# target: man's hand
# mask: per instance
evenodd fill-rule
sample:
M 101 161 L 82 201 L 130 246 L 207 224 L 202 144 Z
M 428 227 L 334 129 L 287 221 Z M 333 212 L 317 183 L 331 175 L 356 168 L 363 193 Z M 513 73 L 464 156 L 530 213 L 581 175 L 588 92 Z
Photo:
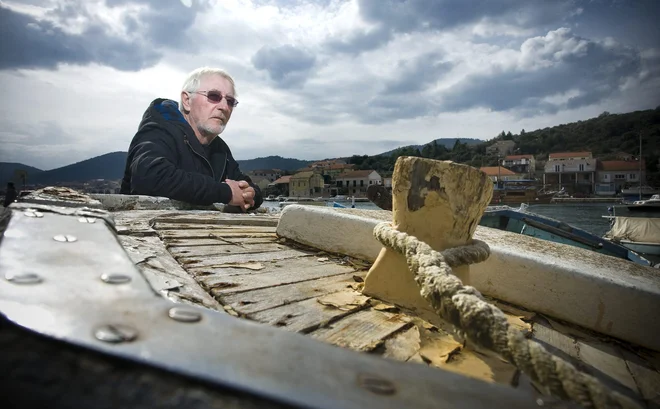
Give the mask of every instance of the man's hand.
M 254 204 L 254 197 L 256 193 L 254 189 L 245 181 L 237 181 L 226 179 L 225 181 L 230 187 L 232 191 L 232 196 L 231 201 L 227 204 L 240 207 L 244 211 L 255 205 Z

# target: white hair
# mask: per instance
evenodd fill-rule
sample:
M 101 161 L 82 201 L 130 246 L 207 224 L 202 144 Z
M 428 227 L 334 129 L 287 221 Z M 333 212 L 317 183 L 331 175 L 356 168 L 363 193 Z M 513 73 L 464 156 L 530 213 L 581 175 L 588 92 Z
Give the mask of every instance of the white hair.
M 201 83 L 201 79 L 206 76 L 215 75 L 221 76 L 230 82 L 233 92 L 235 98 L 236 96 L 236 89 L 234 79 L 225 71 L 218 68 L 204 67 L 200 67 L 189 73 L 183 84 L 182 89 L 183 92 L 194 93 L 199 89 Z M 179 105 L 179 109 L 183 112 L 183 101 L 181 97 Z

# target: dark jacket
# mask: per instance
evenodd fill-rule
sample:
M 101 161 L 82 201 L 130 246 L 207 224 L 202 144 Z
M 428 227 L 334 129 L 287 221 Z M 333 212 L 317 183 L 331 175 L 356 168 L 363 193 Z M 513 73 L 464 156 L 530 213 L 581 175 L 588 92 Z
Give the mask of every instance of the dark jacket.
M 136 194 L 165 197 L 197 205 L 209 205 L 213 203 L 228 203 L 232 197 L 231 188 L 226 183 L 222 183 L 225 179 L 246 180 L 255 190 L 255 208 L 260 206 L 263 200 L 259 189 L 248 176 L 241 173 L 238 164 L 234 159 L 228 146 L 220 137 L 216 137 L 209 146 L 210 154 L 208 158 L 204 147 L 196 137 L 193 130 L 179 110 L 177 102 L 165 99 L 156 99 L 149 106 L 130 145 L 121 190 L 121 194 Z

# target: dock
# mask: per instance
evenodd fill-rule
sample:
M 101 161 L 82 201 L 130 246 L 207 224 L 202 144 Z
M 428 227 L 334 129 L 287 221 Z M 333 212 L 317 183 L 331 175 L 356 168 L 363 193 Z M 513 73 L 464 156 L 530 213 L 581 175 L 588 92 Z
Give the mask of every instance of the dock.
M 551 203 L 615 203 L 619 204 L 622 203 L 621 198 L 605 197 L 600 197 L 578 198 L 572 198 L 556 197 L 551 199 Z

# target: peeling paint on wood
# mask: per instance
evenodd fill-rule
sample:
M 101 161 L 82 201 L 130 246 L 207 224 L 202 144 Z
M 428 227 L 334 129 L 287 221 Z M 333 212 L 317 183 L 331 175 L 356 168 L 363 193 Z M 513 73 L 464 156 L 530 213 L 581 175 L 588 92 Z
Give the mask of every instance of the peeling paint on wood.
M 314 298 L 251 314 L 249 317 L 258 321 L 281 327 L 289 331 L 302 332 L 308 332 L 328 323 L 365 308 L 367 305 L 368 298 L 352 291 L 342 291 L 344 292 L 334 293 L 329 297 L 336 297 L 332 305 L 325 304 L 318 298 Z M 347 304 L 342 302 L 347 300 Z
M 346 289 L 353 281 L 352 277 L 355 273 L 344 274 L 300 282 L 291 283 L 274 287 L 268 287 L 251 291 L 217 296 L 222 303 L 231 305 L 238 311 L 244 314 L 249 314 L 316 297 L 321 295 L 328 294 Z
M 400 330 L 410 325 L 410 318 L 402 314 L 393 314 L 372 310 L 367 310 L 350 315 L 326 328 L 322 328 L 313 332 L 311 337 L 339 346 L 361 351 L 370 351 L 374 349 L 384 342 L 385 338 Z

